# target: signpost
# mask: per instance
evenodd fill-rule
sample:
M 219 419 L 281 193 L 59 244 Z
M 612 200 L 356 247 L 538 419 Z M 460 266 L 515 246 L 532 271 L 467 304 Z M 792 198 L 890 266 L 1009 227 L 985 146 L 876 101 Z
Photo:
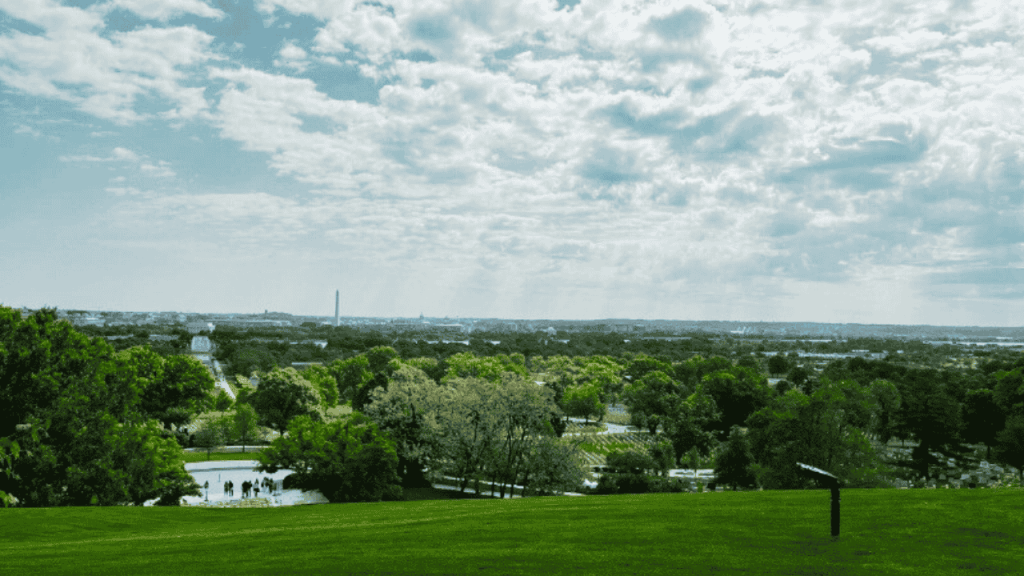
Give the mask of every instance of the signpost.
M 840 483 L 838 478 L 831 474 L 815 467 L 797 462 L 797 472 L 803 476 L 813 478 L 823 484 L 831 490 L 831 534 L 834 539 L 838 539 L 840 531 Z

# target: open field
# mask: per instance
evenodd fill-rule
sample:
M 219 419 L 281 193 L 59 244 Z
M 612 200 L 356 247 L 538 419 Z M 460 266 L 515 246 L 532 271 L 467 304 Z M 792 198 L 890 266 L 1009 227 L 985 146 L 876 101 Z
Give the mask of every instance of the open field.
M 556 497 L 507 500 L 442 500 L 246 509 L 130 508 L 11 509 L 0 511 L 0 574 L 643 574 L 1017 574 L 1024 559 L 1024 490 L 847 490 L 842 491 L 842 536 L 834 543 L 829 536 L 829 496 L 826 490 L 586 497 Z
M 235 461 L 256 460 L 261 450 L 255 449 L 244 453 L 240 452 L 213 452 L 209 454 L 209 459 L 206 452 L 193 452 L 185 453 L 183 461 L 187 463 L 214 461 Z

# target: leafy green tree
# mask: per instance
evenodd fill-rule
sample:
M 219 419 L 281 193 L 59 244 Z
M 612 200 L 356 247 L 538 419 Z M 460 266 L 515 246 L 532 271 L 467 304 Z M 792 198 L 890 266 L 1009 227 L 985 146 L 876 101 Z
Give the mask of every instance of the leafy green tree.
M 625 403 L 629 406 L 632 424 L 640 428 L 646 428 L 651 434 L 655 434 L 659 427 L 669 414 L 674 414 L 682 400 L 679 395 L 683 390 L 675 381 L 664 372 L 660 371 L 653 371 L 647 373 L 641 378 L 626 385 L 623 394 Z
M 790 365 L 788 360 L 780 354 L 770 357 L 767 364 L 769 373 L 775 375 L 787 373 L 790 369 Z
M 242 452 L 244 453 L 247 445 L 250 445 L 258 439 L 259 432 L 258 427 L 258 416 L 254 408 L 250 405 L 246 403 L 236 403 L 232 418 L 232 425 L 231 429 L 233 437 L 242 443 Z
M 712 424 L 720 419 L 721 415 L 717 408 L 714 398 L 708 394 L 703 384 L 698 384 L 696 391 L 691 394 L 672 411 L 665 420 L 665 437 L 671 441 L 676 456 L 689 455 L 694 462 L 697 456 L 709 456 L 716 442 Z
M 898 386 L 902 400 L 897 422 L 897 436 L 914 438 L 918 443 L 912 451 L 912 468 L 924 478 L 932 478 L 932 467 L 941 463 L 931 452 L 937 452 L 947 457 L 963 459 L 968 451 L 962 444 L 961 432 L 963 425 L 960 403 L 953 397 L 937 370 L 916 369 L 908 371 Z
M 225 445 L 227 440 L 227 431 L 221 422 L 214 421 L 213 419 L 207 419 L 201 423 L 194 435 L 194 442 L 195 446 L 206 450 L 207 454 L 207 460 L 209 460 L 211 453 L 214 449 Z
M 982 388 L 968 391 L 965 398 L 963 414 L 964 420 L 964 432 L 963 437 L 966 442 L 977 444 L 984 444 L 986 448 L 986 460 L 991 460 L 991 448 L 996 444 L 998 433 L 1005 428 L 1006 418 L 1002 410 L 996 402 L 992 391 Z
M 747 422 L 750 447 L 755 463 L 752 467 L 760 485 L 769 489 L 809 488 L 810 482 L 796 474 L 796 462 L 802 462 L 818 467 L 836 475 L 849 487 L 878 487 L 884 484 L 880 477 L 883 465 L 863 432 L 851 426 L 842 409 L 846 399 L 840 386 L 827 382 L 810 397 L 795 389 L 772 399 L 770 405 L 752 414 Z
M 226 411 L 230 409 L 234 403 L 230 397 L 225 390 L 221 389 L 214 401 L 214 410 L 219 411 Z
M 407 359 L 402 362 L 405 364 L 420 369 L 436 382 L 439 383 L 444 375 L 445 371 L 436 358 L 421 357 Z
M 129 503 L 165 496 L 178 489 L 187 491 L 189 486 L 171 483 L 167 478 L 185 474 L 180 449 L 172 439 L 163 438 L 155 424 L 147 422 L 140 410 L 140 398 L 151 377 L 160 373 L 159 366 L 145 365 L 153 356 L 137 351 L 118 356 L 102 338 L 87 338 L 66 322 L 59 321 L 54 310 L 42 310 L 23 318 L 20 312 L 0 306 L 0 442 L 10 454 L 0 479 L 0 490 L 24 506 L 109 505 Z M 160 482 L 147 482 L 144 470 L 154 471 Z M 138 450 L 138 445 L 155 447 L 151 450 Z M 17 458 L 13 458 L 15 442 L 19 448 Z
M 596 386 L 600 392 L 600 402 L 605 403 L 614 403 L 622 392 L 624 388 L 624 383 L 622 375 L 625 367 L 611 357 L 596 355 L 588 357 L 577 357 L 572 360 L 579 368 L 578 372 L 573 375 L 573 382 L 577 385 L 587 385 Z
M 364 355 L 359 355 L 345 360 L 337 360 L 330 365 L 329 370 L 336 380 L 339 394 L 339 401 L 351 401 L 357 392 L 370 382 L 374 375 L 369 369 L 369 359 Z
M 318 365 L 310 365 L 301 372 L 302 377 L 315 386 L 319 392 L 324 410 L 338 405 L 339 399 L 338 385 L 329 368 Z
M 390 378 L 401 366 L 401 361 L 398 354 L 393 348 L 385 346 L 376 346 L 366 353 L 368 363 L 367 367 L 372 376 L 362 387 L 357 390 L 352 401 L 353 410 L 363 410 L 370 400 L 371 393 L 376 389 L 387 388 Z
M 517 374 L 525 378 L 529 375 L 523 354 L 500 355 L 481 357 L 469 352 L 451 355 L 447 360 L 448 369 L 441 382 L 446 383 L 456 378 L 479 378 L 495 383 L 500 382 L 506 372 Z
M 441 420 L 444 427 L 445 472 L 460 479 L 460 493 L 464 493 L 470 482 L 475 482 L 477 486 L 488 463 L 493 459 L 500 437 L 500 422 L 493 407 L 497 390 L 496 384 L 477 378 L 456 378 L 447 382 L 454 394 L 452 401 L 445 407 Z
M 178 355 L 165 358 L 163 362 L 162 378 L 155 379 L 146 386 L 141 405 L 142 412 L 145 416 L 159 420 L 167 427 L 173 429 L 186 424 L 196 415 L 213 407 L 213 392 L 216 386 L 213 376 L 201 362 L 192 356 Z
M 505 373 L 492 399 L 492 410 L 497 420 L 499 434 L 490 466 L 492 477 L 499 482 L 501 497 L 528 472 L 528 455 L 538 435 L 554 435 L 550 423 L 551 418 L 559 413 L 550 391 L 515 373 Z
M 668 472 L 676 463 L 676 453 L 671 442 L 665 439 L 661 439 L 650 445 L 648 450 L 656 469 L 661 476 L 667 476 Z
M 572 417 L 583 417 L 587 423 L 592 416 L 599 422 L 604 416 L 606 411 L 605 405 L 601 403 L 601 389 L 595 385 L 576 385 L 568 388 L 563 398 L 563 405 L 565 413 Z
M 899 390 L 892 382 L 882 379 L 876 379 L 870 383 L 870 392 L 877 407 L 869 429 L 884 444 L 899 433 L 898 420 L 902 401 Z
M 1024 414 L 1024 367 L 1018 367 L 1012 370 L 1005 370 L 994 373 L 993 399 L 1000 408 L 1002 412 L 1008 416 L 1015 414 Z
M 360 412 L 354 412 L 339 420 L 330 422 L 316 421 L 305 415 L 299 416 L 288 422 L 288 435 L 276 438 L 270 446 L 260 452 L 256 471 L 274 473 L 281 469 L 292 469 L 291 484 L 303 490 L 319 490 L 330 502 L 356 502 L 390 500 L 401 500 L 402 494 L 397 468 L 398 459 L 394 442 L 379 430 L 374 422 Z
M 797 388 L 806 388 L 809 384 L 811 375 L 809 371 L 802 366 L 793 366 L 787 375 L 787 379 L 791 381 Z
M 660 372 L 666 375 L 670 375 L 674 371 L 672 365 L 667 362 L 658 359 L 641 353 L 630 359 L 624 370 L 623 375 L 626 380 L 634 383 L 639 381 L 644 378 L 647 374 L 654 372 Z
M 259 423 L 283 433 L 292 419 L 303 414 L 317 420 L 323 420 L 322 402 L 317 388 L 307 381 L 293 368 L 276 368 L 260 376 L 258 388 L 249 396 L 249 403 L 259 415 Z
M 728 432 L 733 425 L 743 426 L 747 418 L 756 411 L 766 406 L 773 395 L 764 377 L 744 367 L 737 366 L 727 371 L 719 371 L 707 375 L 701 380 L 707 394 L 714 398 L 716 407 L 721 412 L 721 419 L 711 424 L 710 430 L 714 432 L 720 441 L 724 441 Z
M 593 476 L 583 458 L 583 452 L 578 448 L 582 440 L 571 441 L 561 440 L 544 434 L 529 445 L 529 452 L 526 456 L 527 462 L 521 483 L 527 494 L 543 495 L 576 490 L 582 486 L 583 482 Z
M 380 388 L 374 390 L 364 412 L 396 443 L 398 459 L 398 469 L 403 486 L 412 487 L 428 485 L 424 469 L 440 470 L 444 456 L 444 427 L 440 419 L 443 411 L 454 401 L 454 392 L 448 387 L 439 385 L 420 369 L 406 365 L 396 371 L 386 389 Z
M 730 431 L 730 435 L 723 449 L 716 458 L 715 471 L 716 482 L 731 485 L 735 491 L 740 487 L 748 488 L 756 485 L 756 478 L 751 468 L 753 460 L 745 434 L 737 426 L 733 426 Z
M 998 461 L 1013 467 L 1017 468 L 1020 480 L 1024 483 L 1024 415 L 1018 414 L 1013 414 L 1006 421 L 1005 428 L 998 433 L 995 449 L 995 454 Z

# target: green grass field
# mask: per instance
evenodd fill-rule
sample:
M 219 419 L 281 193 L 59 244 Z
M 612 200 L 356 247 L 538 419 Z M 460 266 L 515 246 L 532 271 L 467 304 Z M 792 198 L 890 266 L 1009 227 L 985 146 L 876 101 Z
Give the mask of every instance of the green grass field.
M 798 574 L 931 575 L 1020 573 L 1024 555 L 1024 490 L 848 490 L 842 492 L 842 535 L 837 542 L 829 537 L 829 495 L 827 490 L 534 498 L 507 500 L 439 500 L 246 509 L 151 508 L 0 509 L 0 573 L 23 576 L 39 574 L 304 574 Z
M 244 453 L 239 452 L 223 453 L 213 452 L 209 454 L 209 459 L 206 452 L 193 452 L 185 453 L 183 461 L 186 463 L 214 461 L 256 460 L 260 451 L 257 449 L 251 449 Z

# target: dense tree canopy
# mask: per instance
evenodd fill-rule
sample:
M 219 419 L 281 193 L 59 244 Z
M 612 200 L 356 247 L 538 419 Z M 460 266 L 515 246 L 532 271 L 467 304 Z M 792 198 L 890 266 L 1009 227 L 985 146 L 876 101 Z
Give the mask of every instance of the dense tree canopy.
M 248 402 L 255 410 L 259 416 L 259 423 L 283 433 L 287 428 L 288 422 L 298 416 L 303 415 L 322 421 L 324 413 L 319 390 L 293 368 L 275 368 L 269 372 L 260 374 L 258 387 L 248 397 Z
M 54 310 L 41 310 L 23 319 L 20 312 L 0 306 L 0 435 L 7 447 L 17 443 L 20 449 L 17 458 L 6 458 L 7 467 L 0 476 L 0 491 L 16 497 L 20 505 L 31 506 L 140 504 L 155 497 L 175 505 L 183 494 L 199 494 L 198 487 L 183 468 L 181 447 L 153 420 L 149 420 L 142 402 L 146 389 L 167 378 L 166 364 L 161 372 L 159 357 L 139 349 L 118 354 L 100 338 L 86 338 L 66 322 L 58 321 Z
M 374 422 L 360 412 L 354 412 L 341 419 L 330 422 L 315 421 L 305 414 L 290 421 L 287 427 L 288 435 L 276 438 L 271 445 L 260 452 L 257 471 L 274 473 L 281 469 L 293 469 L 289 484 L 305 490 L 319 490 L 330 502 L 350 502 L 400 500 L 402 495 L 397 469 L 398 461 L 394 442 L 379 430 Z

